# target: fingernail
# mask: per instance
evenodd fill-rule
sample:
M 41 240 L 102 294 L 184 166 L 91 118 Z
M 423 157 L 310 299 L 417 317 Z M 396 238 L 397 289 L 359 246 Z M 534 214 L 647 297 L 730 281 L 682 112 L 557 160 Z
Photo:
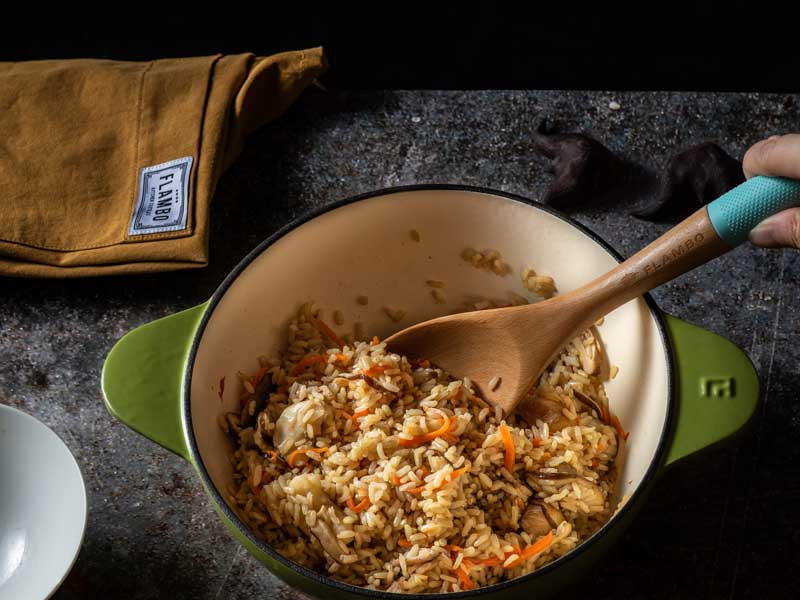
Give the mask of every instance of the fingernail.
M 754 244 L 761 246 L 773 246 L 776 244 L 775 233 L 776 229 L 775 225 L 778 220 L 777 215 L 773 215 L 761 222 L 753 229 L 749 232 L 749 240 Z

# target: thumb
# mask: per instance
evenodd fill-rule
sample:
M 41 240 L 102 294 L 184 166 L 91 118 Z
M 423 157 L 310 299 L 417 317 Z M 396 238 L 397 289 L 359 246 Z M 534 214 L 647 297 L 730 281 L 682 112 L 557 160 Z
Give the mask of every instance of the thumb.
M 800 248 L 800 208 L 792 208 L 776 214 L 759 223 L 749 234 L 750 241 L 758 246 L 769 247 L 789 247 Z

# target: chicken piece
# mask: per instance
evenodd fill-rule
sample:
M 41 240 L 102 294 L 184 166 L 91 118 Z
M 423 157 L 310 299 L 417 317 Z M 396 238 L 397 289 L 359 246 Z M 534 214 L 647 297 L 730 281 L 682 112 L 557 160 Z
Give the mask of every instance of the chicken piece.
M 307 438 L 307 426 L 311 425 L 315 436 L 319 434 L 324 421 L 329 409 L 324 403 L 314 400 L 305 400 L 290 405 L 285 408 L 276 421 L 273 433 L 273 444 L 285 458 L 295 449 L 299 441 Z
M 337 538 L 334 517 L 340 521 L 344 516 L 343 512 L 324 491 L 318 474 L 302 474 L 291 479 L 288 486 L 293 494 L 311 499 L 308 510 L 315 512 L 315 517 L 307 517 L 304 526 L 308 533 L 316 538 L 324 550 L 333 560 L 338 561 L 339 557 L 348 551 Z

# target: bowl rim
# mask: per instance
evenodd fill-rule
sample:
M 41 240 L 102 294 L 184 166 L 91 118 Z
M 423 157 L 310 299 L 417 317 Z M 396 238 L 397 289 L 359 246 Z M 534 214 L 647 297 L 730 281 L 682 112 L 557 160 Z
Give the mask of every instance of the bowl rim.
M 75 564 L 80 553 L 85 537 L 88 518 L 88 494 L 85 480 L 79 464 L 73 453 L 61 437 L 46 424 L 36 417 L 18 408 L 8 405 L 0 404 L 0 411 L 6 411 L 17 419 L 30 420 L 37 427 L 44 430 L 45 434 L 53 437 L 65 451 L 77 473 L 82 500 L 81 505 L 83 516 L 80 525 L 80 534 L 77 539 L 74 549 L 70 549 L 71 555 L 62 572 L 49 590 L 46 598 L 52 597 L 65 581 Z
M 517 194 L 480 186 L 430 183 L 387 187 L 344 198 L 305 212 L 279 229 L 256 246 L 230 271 L 211 297 L 195 332 L 185 364 L 181 402 L 181 419 L 190 457 L 208 494 L 230 523 L 252 544 L 262 552 L 285 567 L 310 579 L 322 586 L 329 586 L 346 593 L 387 600 L 406 598 L 417 600 L 442 600 L 471 597 L 502 591 L 514 586 L 533 581 L 569 564 L 600 542 L 642 500 L 653 483 L 663 463 L 674 428 L 677 407 L 675 362 L 663 314 L 649 293 L 643 296 L 661 339 L 667 366 L 667 404 L 664 423 L 653 460 L 649 464 L 638 487 L 604 525 L 574 549 L 531 573 L 472 590 L 455 592 L 417 593 L 391 592 L 370 589 L 342 582 L 292 561 L 255 536 L 247 525 L 235 514 L 213 482 L 202 460 L 192 424 L 190 399 L 193 367 L 203 333 L 216 307 L 232 284 L 252 262 L 288 233 L 309 221 L 344 206 L 371 199 L 400 193 L 434 191 L 460 191 L 491 195 L 518 202 L 551 215 L 565 222 L 587 236 L 619 263 L 624 260 L 621 254 L 591 229 L 552 207 Z

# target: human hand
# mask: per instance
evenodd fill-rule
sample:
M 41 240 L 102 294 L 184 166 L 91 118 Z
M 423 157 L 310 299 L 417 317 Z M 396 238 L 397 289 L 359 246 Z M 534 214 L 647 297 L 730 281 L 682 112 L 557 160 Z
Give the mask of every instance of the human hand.
M 743 162 L 744 175 L 748 178 L 757 175 L 777 176 L 800 179 L 800 133 L 771 137 L 755 144 L 746 152 Z M 750 232 L 749 238 L 752 243 L 765 247 L 789 247 L 800 248 L 800 207 L 782 211 L 764 220 Z

